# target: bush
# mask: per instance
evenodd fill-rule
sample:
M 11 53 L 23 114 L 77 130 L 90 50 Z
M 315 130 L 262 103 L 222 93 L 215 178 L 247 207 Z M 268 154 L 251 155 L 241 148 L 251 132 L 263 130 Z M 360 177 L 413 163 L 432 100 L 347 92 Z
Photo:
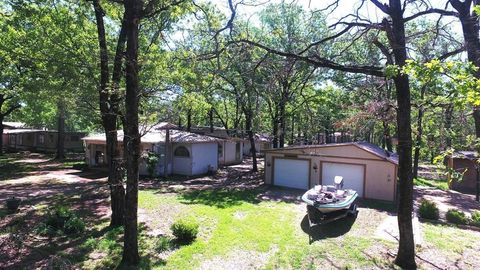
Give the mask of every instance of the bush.
M 465 225 L 468 224 L 469 219 L 468 218 L 464 212 L 454 209 L 449 209 L 447 213 L 446 212 L 446 217 L 447 221 L 456 224 L 461 224 Z
M 418 212 L 420 217 L 425 219 L 438 220 L 439 218 L 439 210 L 436 205 L 435 202 L 432 202 L 425 199 L 422 199 L 421 202 Z
M 155 249 L 157 252 L 161 252 L 165 251 L 169 249 L 171 245 L 170 239 L 164 236 L 160 236 L 155 242 Z
M 472 225 L 477 226 L 479 226 L 480 228 L 480 211 L 473 211 L 471 215 L 472 217 L 472 221 L 471 219 Z
M 190 220 L 184 219 L 180 219 L 172 224 L 171 229 L 173 234 L 180 243 L 190 243 L 194 241 L 195 240 L 198 233 L 199 225 L 195 220 L 189 219 Z
M 85 224 L 81 218 L 77 217 L 75 213 L 65 206 L 60 205 L 49 209 L 47 213 L 45 222 L 39 225 L 36 230 L 38 234 L 51 236 L 55 235 L 68 234 L 73 234 L 83 232 L 85 229 Z

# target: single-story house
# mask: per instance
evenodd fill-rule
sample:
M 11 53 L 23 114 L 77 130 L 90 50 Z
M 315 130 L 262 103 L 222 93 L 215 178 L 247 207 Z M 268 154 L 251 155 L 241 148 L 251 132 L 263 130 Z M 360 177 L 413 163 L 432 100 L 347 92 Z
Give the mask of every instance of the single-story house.
M 300 146 L 265 150 L 265 183 L 273 185 L 306 190 L 316 185 L 332 185 L 336 175 L 344 177 L 344 187 L 356 190 L 360 197 L 390 201 L 394 201 L 396 197 L 396 190 L 398 158 L 396 154 L 387 151 L 375 145 L 365 142 L 352 142 L 346 143 Z
M 258 134 L 258 133 L 254 135 L 255 145 L 256 152 L 262 155 L 265 149 L 266 150 L 270 149 L 273 147 L 272 140 L 270 137 L 264 134 Z M 245 139 L 243 143 L 243 154 L 247 156 L 251 156 L 251 144 L 247 136 Z
M 24 150 L 46 152 L 56 152 L 57 148 L 58 135 L 58 131 L 51 130 L 31 129 L 10 129 L 8 130 L 4 130 L 4 133 L 7 137 L 6 146 L 8 150 L 13 151 Z M 65 132 L 65 151 L 80 152 L 83 150 L 83 145 L 81 139 L 86 134 L 81 132 Z
M 8 140 L 9 138 L 8 131 L 14 129 L 26 129 L 27 127 L 28 126 L 24 123 L 20 122 L 2 122 L 3 126 L 3 131 L 1 135 L 3 140 L 3 147 L 7 149 L 8 143 L 9 145 Z
M 218 148 L 219 144 L 223 143 L 223 140 L 207 136 L 194 133 L 177 130 L 169 130 L 158 128 L 151 128 L 141 137 L 141 146 L 142 156 L 145 157 L 147 153 L 155 153 L 160 158 L 155 168 L 155 175 L 164 175 L 166 170 L 167 175 L 171 174 L 186 175 L 198 175 L 205 174 L 211 171 L 216 171 L 218 167 Z M 105 133 L 85 137 L 81 140 L 84 140 L 86 160 L 89 166 L 105 166 L 107 163 L 105 159 L 106 155 L 106 142 Z M 146 159 L 143 158 L 140 165 L 140 175 L 149 175 Z M 123 131 L 118 130 L 118 141 L 121 154 L 123 155 Z M 169 138 L 167 142 L 167 132 L 169 132 Z
M 449 169 L 448 175 L 449 183 L 449 188 L 455 190 L 468 193 L 476 193 L 477 177 L 477 168 L 480 164 L 478 163 L 479 159 L 478 153 L 474 151 L 458 151 L 449 156 L 447 160 L 447 166 Z M 458 177 L 462 177 L 462 180 L 458 179 Z
M 215 127 L 212 133 L 209 127 L 192 127 L 190 131 L 199 134 L 204 135 L 221 139 L 218 146 L 218 161 L 219 165 L 227 165 L 240 164 L 243 160 L 243 155 L 244 151 L 243 148 L 245 140 L 238 137 L 230 136 L 226 129 L 217 127 Z

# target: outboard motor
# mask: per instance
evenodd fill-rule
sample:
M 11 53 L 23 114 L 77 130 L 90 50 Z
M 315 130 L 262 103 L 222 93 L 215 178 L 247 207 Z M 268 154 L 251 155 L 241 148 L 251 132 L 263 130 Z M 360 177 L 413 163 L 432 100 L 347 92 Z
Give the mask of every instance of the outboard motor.
M 334 185 L 337 190 L 342 190 L 343 188 L 344 183 L 343 178 L 342 176 L 335 176 L 334 179 Z

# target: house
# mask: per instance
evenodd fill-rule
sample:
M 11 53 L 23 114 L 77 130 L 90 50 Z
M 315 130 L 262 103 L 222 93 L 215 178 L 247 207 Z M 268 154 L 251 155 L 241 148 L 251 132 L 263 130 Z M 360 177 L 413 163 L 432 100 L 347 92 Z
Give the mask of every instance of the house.
M 216 171 L 218 167 L 218 146 L 224 141 L 220 139 L 189 132 L 177 130 L 169 130 L 156 126 L 147 130 L 141 139 L 141 146 L 142 156 L 146 157 L 147 153 L 155 153 L 159 158 L 158 162 L 155 167 L 155 175 L 161 175 L 167 174 L 189 175 L 187 176 L 205 174 L 211 171 Z M 97 166 L 105 166 L 107 163 L 105 159 L 106 155 L 106 142 L 105 133 L 83 137 L 85 148 L 85 155 L 87 163 L 90 167 Z M 143 158 L 140 165 L 140 175 L 149 175 L 146 158 Z M 123 131 L 118 131 L 118 139 L 120 151 L 123 156 Z M 167 132 L 169 132 L 169 138 L 167 143 Z
M 360 197 L 390 201 L 394 201 L 396 197 L 397 172 L 398 160 L 397 156 L 375 145 L 365 142 L 350 142 L 345 143 L 299 146 L 284 148 L 265 150 L 265 183 L 273 185 L 306 190 L 316 185 L 331 185 L 335 176 L 344 176 L 345 188 L 355 189 Z
M 52 130 L 30 129 L 9 129 L 3 131 L 7 138 L 5 145 L 9 151 L 16 151 L 23 150 L 45 152 L 56 152 L 58 139 L 58 131 Z M 65 151 L 76 152 L 81 152 L 83 148 L 81 137 L 85 136 L 85 133 L 79 132 L 65 132 Z
M 5 147 L 6 149 L 9 143 L 8 142 L 9 137 L 7 133 L 8 133 L 9 130 L 14 129 L 23 129 L 27 128 L 26 124 L 21 122 L 2 122 L 4 130 L 3 131 L 1 135 L 3 140 L 2 140 L 4 149 Z
M 449 184 L 449 188 L 455 190 L 468 193 L 475 193 L 478 179 L 477 168 L 480 166 L 479 161 L 479 156 L 477 152 L 471 151 L 458 151 L 447 157 L 447 163 Z M 461 176 L 461 180 L 457 178 Z
M 261 155 L 263 154 L 264 150 L 267 150 L 272 148 L 272 139 L 268 136 L 264 134 L 258 134 L 258 133 L 254 135 L 255 147 L 256 151 Z M 251 155 L 251 144 L 247 137 L 246 137 L 243 143 L 243 154 L 247 156 Z
M 213 131 L 208 127 L 192 127 L 191 132 L 221 139 L 218 146 L 218 161 L 219 165 L 229 165 L 238 164 L 242 163 L 243 159 L 243 154 L 244 152 L 243 147 L 245 140 L 239 137 L 231 136 L 225 128 L 214 127 Z

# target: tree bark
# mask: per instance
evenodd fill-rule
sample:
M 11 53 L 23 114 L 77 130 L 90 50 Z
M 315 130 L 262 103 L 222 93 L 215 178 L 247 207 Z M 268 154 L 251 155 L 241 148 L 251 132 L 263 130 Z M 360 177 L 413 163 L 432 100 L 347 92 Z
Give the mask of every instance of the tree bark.
M 189 133 L 191 130 L 191 125 L 192 111 L 193 110 L 189 109 L 187 111 L 187 129 L 186 129 Z
M 452 147 L 452 132 L 451 132 L 453 113 L 454 106 L 453 104 L 449 104 L 445 109 L 445 116 L 444 114 L 445 119 L 444 121 L 446 137 L 445 135 L 445 150 Z
M 423 118 L 425 109 L 423 104 L 425 96 L 426 89 L 426 85 L 421 88 L 419 103 L 420 102 L 418 111 L 417 124 L 417 132 L 415 140 L 415 144 L 413 170 L 413 177 L 415 180 L 418 176 L 418 172 L 420 153 L 421 146 L 422 142 L 423 130 Z
M 412 222 L 413 200 L 412 153 L 411 120 L 411 101 L 409 79 L 407 75 L 399 73 L 393 78 L 396 90 L 397 103 L 398 107 L 397 116 L 398 152 L 399 156 L 398 175 L 399 186 L 398 187 L 398 215 L 399 237 L 399 245 L 395 264 L 406 269 L 416 269 L 415 254 L 415 248 Z M 395 64 L 401 68 L 405 65 L 407 58 L 405 36 L 405 23 L 403 18 L 402 1 L 398 0 L 389 0 L 388 14 L 391 16 L 391 29 L 389 26 L 389 22 L 385 21 L 388 26 L 387 33 L 388 38 L 392 48 L 395 61 Z
M 273 148 L 278 148 L 279 144 L 278 133 L 279 132 L 278 129 L 279 129 L 278 120 L 277 114 L 275 114 L 273 118 L 272 124 L 272 128 L 273 140 L 272 139 Z
M 3 150 L 4 145 L 3 147 L 3 140 L 4 125 L 3 124 L 4 118 L 1 114 L 0 116 L 0 156 L 3 155 L 4 151 Z M 1 109 L 1 105 L 0 107 Z
M 209 118 L 210 132 L 213 133 L 214 131 L 214 115 L 213 106 L 209 111 Z
M 110 227 L 116 227 L 124 224 L 125 190 L 123 186 L 123 177 L 124 173 L 122 156 L 121 158 L 118 147 L 117 128 L 117 115 L 119 98 L 118 97 L 118 90 L 121 77 L 122 61 L 126 38 L 124 25 L 122 24 L 118 40 L 114 62 L 114 67 L 112 75 L 112 92 L 108 88 L 109 80 L 108 51 L 103 17 L 104 13 L 102 8 L 97 0 L 92 1 L 95 13 L 100 52 L 100 73 L 99 100 L 102 123 L 106 136 L 106 158 L 108 166 L 108 180 L 110 191 L 112 213 L 110 223 Z
M 57 129 L 58 127 L 57 146 L 56 159 L 62 160 L 65 159 L 65 105 L 63 101 L 59 100 L 57 104 L 58 116 L 58 120 Z
M 140 261 L 138 246 L 138 226 L 137 222 L 138 200 L 138 187 L 139 169 L 140 147 L 139 120 L 139 83 L 138 52 L 139 26 L 143 4 L 142 0 L 124 0 L 125 14 L 125 19 L 127 40 L 126 59 L 126 83 L 125 106 L 125 113 L 124 142 L 126 154 L 127 186 L 125 201 L 124 250 L 123 248 L 122 264 L 130 266 L 138 265 Z
M 458 0 L 451 0 L 450 3 L 452 4 L 453 8 L 457 10 L 459 15 L 459 19 L 461 23 L 463 35 L 464 37 L 468 60 L 473 63 L 476 67 L 480 67 L 480 40 L 478 15 L 471 9 L 472 5 L 477 5 L 479 1 L 473 0 L 467 0 L 462 2 Z M 474 119 L 476 137 L 480 138 L 480 106 L 473 106 L 473 111 L 472 115 Z M 480 68 L 475 72 L 475 77 L 480 79 Z
M 245 112 L 245 116 L 246 128 L 251 147 L 252 161 L 253 162 L 252 169 L 253 172 L 257 172 L 258 170 L 257 161 L 256 150 L 255 146 L 254 133 L 252 129 L 252 116 L 251 112 Z

